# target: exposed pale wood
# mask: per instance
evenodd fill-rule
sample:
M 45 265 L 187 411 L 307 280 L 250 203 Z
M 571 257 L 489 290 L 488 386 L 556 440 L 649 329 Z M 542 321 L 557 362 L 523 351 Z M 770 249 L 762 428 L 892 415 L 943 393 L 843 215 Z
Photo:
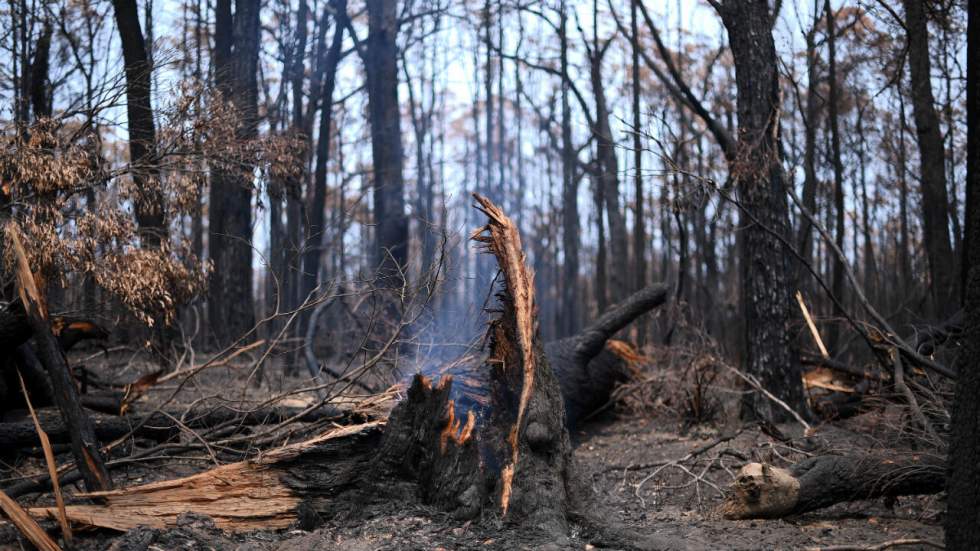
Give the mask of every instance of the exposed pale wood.
M 48 436 L 41 426 L 30 399 L 23 377 L 18 374 L 22 392 L 41 444 L 44 454 L 47 469 L 52 482 L 57 510 L 57 519 L 66 543 L 70 545 L 72 541 L 72 534 L 65 510 L 64 500 L 57 474 L 57 464 Z
M 813 337 L 821 353 L 824 358 L 830 358 L 829 354 L 818 331 L 807 307 L 799 289 L 796 293 L 796 298 L 806 322 Z
M 513 479 L 519 459 L 519 435 L 533 390 L 536 361 L 533 346 L 535 315 L 533 272 L 527 267 L 519 233 L 510 218 L 488 199 L 478 194 L 474 194 L 478 207 L 489 219 L 488 223 L 474 234 L 473 239 L 487 244 L 490 251 L 497 259 L 500 269 L 504 276 L 507 292 L 512 303 L 515 324 L 514 333 L 523 374 L 523 379 L 516 419 L 507 439 L 511 449 L 510 463 L 501 470 L 502 483 L 500 499 L 502 511 L 506 517 L 509 506 Z
M 37 523 L 19 504 L 0 490 L 0 507 L 7 516 L 27 539 L 37 547 L 40 551 L 60 551 L 60 548 Z
M 907 495 L 935 494 L 945 489 L 945 471 L 941 460 L 933 456 L 908 454 L 904 456 L 892 454 L 888 456 L 867 454 L 846 456 L 824 455 L 809 458 L 786 469 L 759 463 L 746 464 L 739 472 L 733 484 L 731 495 L 721 508 L 722 515 L 731 519 L 760 518 L 776 518 L 808 512 L 842 502 Z

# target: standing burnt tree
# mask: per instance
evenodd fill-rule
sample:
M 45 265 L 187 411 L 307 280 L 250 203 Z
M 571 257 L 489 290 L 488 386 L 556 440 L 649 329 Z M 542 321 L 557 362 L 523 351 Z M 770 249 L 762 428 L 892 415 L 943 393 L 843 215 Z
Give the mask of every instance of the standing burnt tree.
M 789 236 L 787 193 L 781 157 L 779 113 L 780 93 L 776 49 L 771 31 L 777 15 L 766 0 L 735 1 L 711 1 L 720 15 L 728 32 L 736 73 L 739 137 L 731 172 L 742 208 L 742 228 L 740 259 L 741 295 L 747 371 L 758 379 L 764 387 L 795 409 L 803 411 L 804 405 L 799 360 L 792 349 L 790 332 L 792 288 L 790 257 L 781 240 Z M 766 418 L 779 418 L 785 414 L 762 395 L 755 393 L 747 399 L 746 408 Z
M 365 49 L 361 51 L 366 72 L 374 179 L 373 190 L 374 210 L 373 215 L 376 226 L 375 264 L 379 267 L 383 285 L 391 287 L 400 287 L 404 282 L 403 271 L 407 265 L 408 253 L 408 219 L 404 211 L 403 149 L 401 140 L 400 109 L 398 97 L 398 57 L 396 39 L 398 28 L 398 2 L 391 0 L 367 0 L 369 31 Z
M 155 247 L 160 245 L 164 232 L 164 215 L 159 192 L 153 193 L 148 191 L 159 184 L 155 181 L 159 178 L 155 162 L 156 132 L 151 103 L 151 76 L 152 66 L 147 55 L 147 47 L 141 27 L 136 0 L 113 0 L 113 6 L 122 47 L 125 66 L 127 109 L 131 174 L 138 189 L 146 190 L 146 199 L 136 202 L 136 216 L 140 229 L 141 237 L 148 246 Z
M 980 425 L 980 402 L 976 399 L 980 392 L 980 372 L 975 361 L 980 355 L 980 134 L 980 86 L 980 1 L 970 0 L 968 10 L 967 89 L 967 125 L 968 129 L 965 256 L 963 261 L 968 268 L 964 283 L 965 291 L 964 306 L 965 312 L 964 329 L 952 418 L 952 431 L 949 454 L 948 509 L 946 524 L 946 543 L 948 549 L 968 549 L 980 542 L 980 443 L 977 435 Z
M 255 319 L 252 295 L 251 200 L 252 168 L 247 161 L 238 167 L 217 166 L 212 172 L 209 207 L 209 249 L 213 267 L 209 290 L 208 310 L 215 339 L 220 343 L 226 344 L 243 335 L 253 327 Z M 215 84 L 225 100 L 232 104 L 237 120 L 236 137 L 244 142 L 258 136 L 258 98 L 257 75 L 260 41 L 259 0 L 235 0 L 235 11 L 232 15 L 231 0 L 218 0 L 216 4 L 214 63 Z
M 958 280 L 955 269 L 956 263 L 950 240 L 949 221 L 949 203 L 946 185 L 946 167 L 942 133 L 932 90 L 927 9 L 925 0 L 904 0 L 912 105 L 920 157 L 920 166 L 924 243 L 929 265 L 930 281 L 935 313 L 941 317 L 946 317 L 956 310 L 956 304 Z

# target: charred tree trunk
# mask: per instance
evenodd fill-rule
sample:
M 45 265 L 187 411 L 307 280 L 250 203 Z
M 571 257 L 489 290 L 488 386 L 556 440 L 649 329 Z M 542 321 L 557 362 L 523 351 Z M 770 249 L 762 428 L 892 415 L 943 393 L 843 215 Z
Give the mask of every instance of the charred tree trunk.
M 135 203 L 137 221 L 139 225 L 141 238 L 149 247 L 158 247 L 164 237 L 163 197 L 156 182 L 159 176 L 156 166 L 156 131 L 150 97 L 152 66 L 147 54 L 147 47 L 141 28 L 138 5 L 135 0 L 113 0 L 115 16 L 123 50 L 125 69 L 128 125 L 131 172 L 135 185 L 142 195 Z
M 946 185 L 946 172 L 945 153 L 939 119 L 935 109 L 935 101 L 932 89 L 926 3 L 922 0 L 903 0 L 905 11 L 913 111 L 919 147 L 924 235 L 924 243 L 929 264 L 931 287 L 935 313 L 944 319 L 955 311 L 959 293 L 957 289 L 958 279 L 955 275 L 956 260 L 952 251 L 948 222 L 949 202 Z
M 71 448 L 87 489 L 91 491 L 111 489 L 112 484 L 102 458 L 99 443 L 88 415 L 82 410 L 75 385 L 70 373 L 65 355 L 52 331 L 45 302 L 38 290 L 19 236 L 19 230 L 13 222 L 7 222 L 4 232 L 16 262 L 15 271 L 18 292 L 26 314 L 27 320 L 36 341 L 38 359 L 45 368 L 51 381 L 54 400 L 60 409 L 63 421 L 70 431 Z
M 771 28 L 776 17 L 765 0 L 738 1 L 727 0 L 716 4 L 729 35 L 736 73 L 739 140 L 737 159 L 732 165 L 731 176 L 737 185 L 743 208 L 743 224 L 740 266 L 747 371 L 759 379 L 764 387 L 798 411 L 805 411 L 799 361 L 793 350 L 790 326 L 792 277 L 787 254 L 777 235 L 788 236 L 788 215 L 785 177 L 781 163 L 779 117 L 780 96 L 776 52 Z M 760 394 L 752 393 L 746 406 L 747 413 L 777 419 L 785 414 Z
M 218 166 L 213 170 L 209 204 L 209 246 L 213 269 L 209 286 L 208 312 L 215 339 L 222 344 L 227 344 L 244 335 L 253 328 L 255 321 L 252 290 L 251 205 L 252 184 L 251 171 L 247 165 L 238 171 Z M 216 83 L 225 100 L 231 102 L 238 117 L 235 137 L 245 142 L 257 136 L 258 101 L 257 76 L 260 35 L 259 17 L 260 5 L 257 0 L 236 0 L 236 11 L 232 17 L 231 0 L 217 0 L 216 11 L 214 66 Z
M 596 216 L 595 221 L 597 237 L 595 268 L 594 293 L 597 306 L 599 311 L 607 309 L 609 298 L 608 289 L 607 256 L 607 241 L 605 231 L 605 222 L 604 218 L 605 206 L 604 196 L 605 192 L 601 169 L 597 169 L 593 174 L 592 182 L 594 207 Z
M 829 0 L 825 0 L 824 6 L 827 30 L 829 95 L 828 100 L 828 115 L 831 138 L 831 155 L 833 167 L 834 179 L 835 242 L 838 248 L 844 251 L 845 229 L 845 213 L 844 180 L 839 127 L 839 84 L 837 79 L 835 14 Z M 844 288 L 845 268 L 841 259 L 835 257 L 832 280 L 832 291 L 838 301 L 844 301 Z M 831 324 L 828 340 L 833 351 L 839 349 L 839 324 Z M 836 318 L 844 317 L 841 309 L 835 303 L 834 314 Z
M 623 298 L 629 286 L 628 276 L 629 244 L 624 216 L 620 209 L 619 198 L 619 173 L 614 141 L 609 121 L 610 114 L 607 105 L 601 69 L 603 55 L 610 42 L 603 45 L 596 44 L 593 50 L 590 68 L 591 81 L 596 104 L 595 122 L 597 127 L 593 130 L 596 140 L 596 158 L 599 175 L 597 186 L 601 186 L 605 210 L 609 225 L 609 238 L 612 259 L 609 297 L 612 302 L 617 302 Z
M 646 246 L 647 247 L 645 220 L 642 163 L 642 156 L 640 94 L 640 64 L 639 60 L 640 50 L 637 19 L 637 0 L 631 0 L 630 4 L 631 12 L 630 27 L 632 123 L 632 138 L 634 173 L 634 217 L 633 242 L 634 290 L 639 290 L 645 287 L 647 283 Z M 647 322 L 641 322 L 637 329 L 638 343 L 641 347 L 646 342 Z
M 50 89 L 49 68 L 52 32 L 51 22 L 45 19 L 42 30 L 35 47 L 35 52 L 30 69 L 30 99 L 35 121 L 52 115 L 52 102 L 53 90 Z
M 804 171 L 803 200 L 804 206 L 811 212 L 816 212 L 816 195 L 817 185 L 816 160 L 818 117 L 820 109 L 818 87 L 819 81 L 817 70 L 816 33 L 818 28 L 817 5 L 814 1 L 814 24 L 806 35 L 807 83 L 807 94 L 805 106 L 804 155 L 803 165 Z M 801 257 L 809 263 L 812 259 L 813 244 L 812 235 L 812 226 L 809 220 L 801 220 L 799 229 L 798 244 Z M 800 272 L 806 271 L 802 266 Z
M 976 436 L 980 426 L 980 404 L 976 398 L 980 393 L 980 372 L 976 367 L 976 358 L 980 357 L 980 133 L 980 41 L 980 2 L 972 0 L 968 3 L 967 112 L 968 143 L 967 155 L 965 263 L 969 268 L 965 283 L 963 348 L 959 354 L 960 360 L 952 414 L 952 432 L 948 459 L 949 477 L 947 486 L 948 498 L 948 510 L 946 524 L 946 541 L 948 549 L 968 549 L 980 540 L 980 496 L 976 490 L 980 485 L 980 442 Z
M 570 90 L 568 67 L 567 4 L 562 0 L 560 8 L 560 28 L 559 32 L 561 73 L 561 147 L 562 169 L 562 205 L 561 209 L 562 223 L 562 251 L 564 258 L 562 265 L 561 308 L 558 335 L 564 337 L 575 333 L 579 326 L 579 311 L 577 306 L 581 300 L 578 291 L 579 253 L 579 218 L 577 202 L 578 192 L 578 181 L 575 174 L 576 154 L 572 144 L 571 115 L 569 94 Z
M 347 0 L 331 0 L 330 6 L 334 14 L 334 33 L 324 58 L 317 61 L 321 68 L 318 77 L 322 83 L 318 93 L 321 105 L 318 126 L 318 139 L 314 169 L 314 177 L 308 207 L 309 224 L 303 258 L 303 271 L 300 297 L 305 297 L 310 295 L 318 284 L 323 252 L 323 242 L 326 229 L 325 218 L 327 183 L 327 163 L 329 159 L 333 117 L 332 103 L 336 82 L 336 72 L 340 59 L 347 14 Z M 325 15 L 320 25 L 326 25 Z
M 374 216 L 376 236 L 375 259 L 382 285 L 391 288 L 401 288 L 404 284 L 403 270 L 408 261 L 408 219 L 405 213 L 403 170 L 403 150 L 401 140 L 396 37 L 398 31 L 397 2 L 381 0 L 367 0 L 369 31 L 364 58 L 366 72 L 374 180 L 373 186 Z

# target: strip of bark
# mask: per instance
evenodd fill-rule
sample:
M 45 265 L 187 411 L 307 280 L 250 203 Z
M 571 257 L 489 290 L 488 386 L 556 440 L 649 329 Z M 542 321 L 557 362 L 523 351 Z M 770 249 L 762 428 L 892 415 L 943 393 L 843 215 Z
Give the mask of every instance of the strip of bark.
M 37 523 L 19 504 L 0 490 L 0 508 L 28 540 L 41 551 L 60 551 L 60 548 Z
M 26 384 L 21 376 L 20 381 L 21 389 L 44 453 L 45 461 L 49 476 L 52 480 L 55 499 L 58 512 L 58 521 L 66 544 L 71 546 L 72 538 L 72 532 L 66 516 L 63 494 L 57 479 L 57 465 L 52 447 L 48 436 L 42 428 L 30 399 Z

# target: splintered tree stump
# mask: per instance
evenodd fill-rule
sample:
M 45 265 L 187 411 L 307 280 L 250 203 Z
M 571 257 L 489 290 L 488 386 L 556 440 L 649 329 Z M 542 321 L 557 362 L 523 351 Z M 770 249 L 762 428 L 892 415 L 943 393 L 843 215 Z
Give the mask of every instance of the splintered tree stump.
M 253 460 L 227 465 L 186 478 L 93 494 L 102 504 L 69 506 L 66 513 L 73 522 L 123 530 L 143 524 L 155 527 L 173 526 L 179 513 L 192 512 L 213 516 L 217 527 L 231 531 L 284 528 L 297 522 L 307 527 L 309 518 L 356 515 L 373 502 L 403 499 L 406 491 L 462 520 L 494 515 L 523 529 L 558 538 L 567 537 L 571 520 L 614 542 L 636 541 L 605 518 L 593 521 L 580 500 L 573 498 L 572 451 L 566 420 L 565 403 L 571 403 L 579 413 L 596 405 L 588 399 L 589 385 L 609 386 L 639 358 L 625 343 L 606 341 L 621 327 L 665 300 L 666 288 L 656 287 L 639 292 L 577 337 L 555 344 L 547 354 L 538 334 L 533 276 L 526 263 L 516 226 L 491 201 L 476 195 L 477 206 L 489 222 L 472 236 L 496 257 L 502 276 L 499 316 L 489 324 L 489 353 L 458 362 L 459 385 L 453 371 L 436 377 L 417 374 L 386 420 L 332 429 L 313 439 L 265 453 Z M 40 508 L 30 511 L 36 516 L 50 516 L 54 509 Z M 564 373 L 568 384 L 558 383 Z
M 744 466 L 737 475 L 728 498 L 721 508 L 721 513 L 728 519 L 777 518 L 804 513 L 844 502 L 898 496 L 935 494 L 945 489 L 945 473 L 942 461 L 932 456 L 887 457 L 879 456 L 845 456 L 825 455 L 809 458 L 786 469 L 759 463 L 751 463 Z
M 490 354 L 487 362 L 490 373 L 490 413 L 485 425 L 477 428 L 477 438 L 481 439 L 482 453 L 489 458 L 488 481 L 493 483 L 492 501 L 507 520 L 553 532 L 566 532 L 569 501 L 568 483 L 571 458 L 571 445 L 565 421 L 564 405 L 560 387 L 544 353 L 538 334 L 533 274 L 526 264 L 519 234 L 511 220 L 486 198 L 475 194 L 478 207 L 488 218 L 488 224 L 476 232 L 472 238 L 485 244 L 489 252 L 495 256 L 503 276 L 503 287 L 498 295 L 503 312 L 490 326 Z

